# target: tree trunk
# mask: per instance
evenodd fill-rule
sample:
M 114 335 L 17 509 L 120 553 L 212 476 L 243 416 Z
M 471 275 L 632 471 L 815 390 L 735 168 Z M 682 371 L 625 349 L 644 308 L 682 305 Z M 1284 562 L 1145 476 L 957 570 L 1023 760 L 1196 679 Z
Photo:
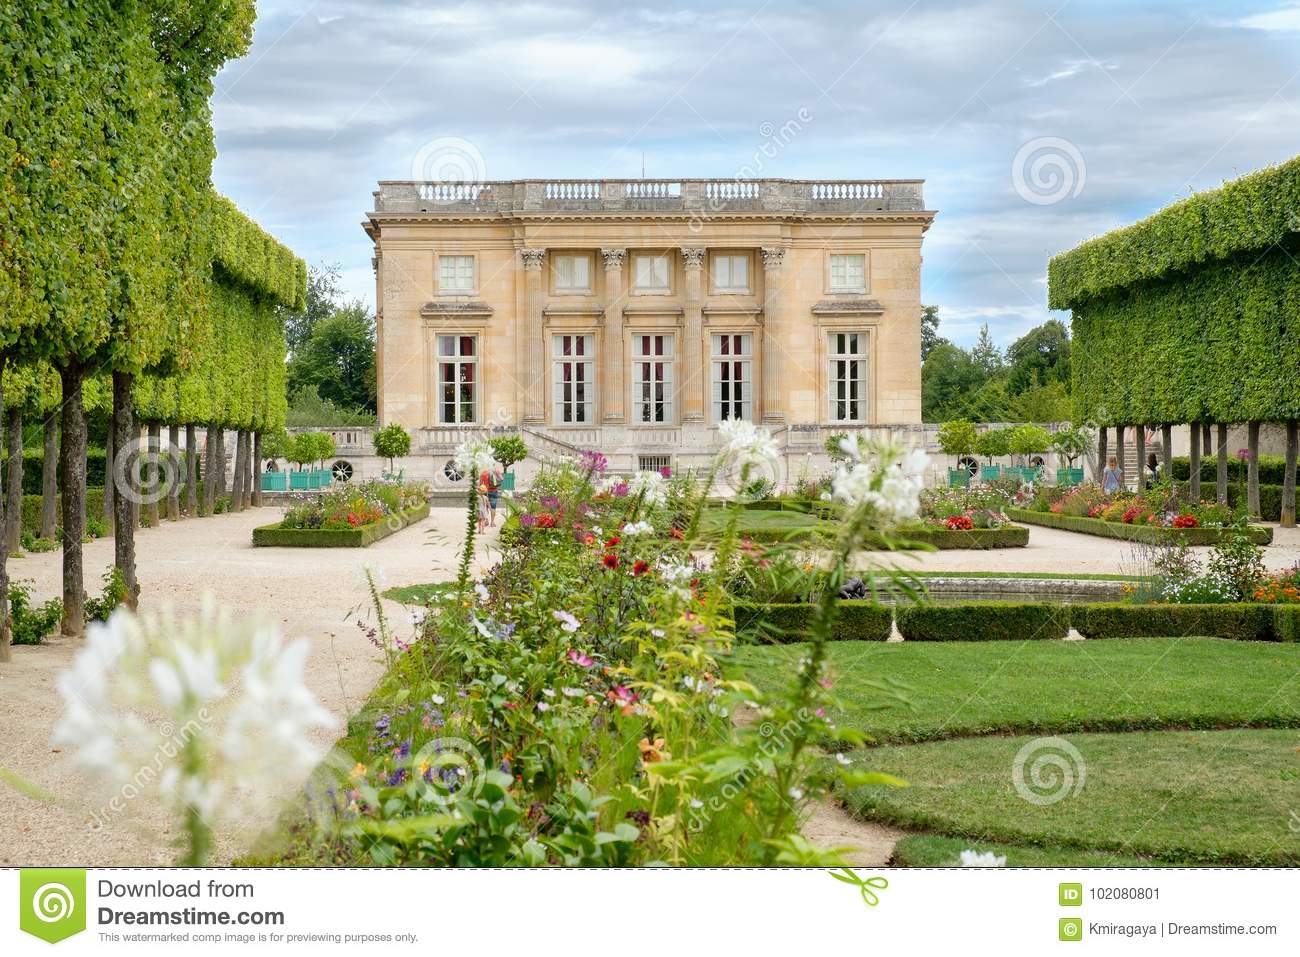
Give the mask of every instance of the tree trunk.
M 1164 424 L 1161 428 L 1162 454 L 1162 470 L 1165 481 L 1169 483 L 1172 490 L 1177 486 L 1174 480 L 1172 460 L 1172 425 Z
M 115 466 L 116 450 L 113 435 L 113 425 L 110 411 L 109 425 L 105 437 L 105 473 L 102 509 L 102 519 L 107 535 L 115 535 L 114 511 L 115 485 L 113 478 Z
M 1202 437 L 1202 428 L 1200 423 L 1191 423 L 1189 429 L 1190 448 L 1189 453 L 1189 497 L 1193 503 L 1199 502 L 1201 497 Z
M 227 493 L 226 477 L 227 467 L 227 458 L 224 428 L 218 427 L 215 431 L 215 440 L 217 444 L 216 453 L 215 486 L 217 499 L 224 498 Z
M 168 431 L 166 454 L 167 468 L 167 516 L 169 521 L 175 522 L 180 520 L 180 492 L 183 479 L 183 463 L 180 451 L 180 430 L 178 425 L 170 425 Z
M 54 538 L 58 521 L 58 457 L 59 435 L 57 412 L 51 412 L 45 418 L 43 424 L 42 501 L 40 537 L 49 540 Z
M 191 518 L 199 516 L 198 499 L 198 486 L 200 475 L 197 447 L 197 430 L 193 424 L 187 424 L 185 428 L 185 465 L 186 487 L 186 514 Z
M 1125 426 L 1118 424 L 1115 428 L 1117 465 L 1121 479 L 1121 491 L 1127 490 L 1127 484 L 1125 442 Z
M 1226 424 L 1220 423 L 1217 427 L 1216 438 L 1217 442 L 1216 487 L 1216 498 L 1221 503 L 1227 503 L 1228 497 L 1228 469 L 1227 442 L 1228 428 Z
M 1283 482 L 1280 524 L 1285 527 L 1296 527 L 1296 475 L 1297 463 L 1299 423 L 1294 418 L 1286 422 L 1285 474 Z
M 0 553 L 0 662 L 12 661 L 12 630 L 9 612 L 9 581 L 7 565 L 8 553 Z M 3 383 L 3 376 L 8 357 L 0 356 L 0 412 L 4 404 Z M 4 524 L 4 501 L 0 498 L 0 524 Z
M 252 482 L 250 503 L 254 507 L 261 507 L 263 503 L 263 497 L 260 485 L 260 477 L 262 469 L 262 434 L 254 431 L 252 442 Z
M 1108 460 L 1108 435 L 1109 431 L 1107 427 L 1103 426 L 1099 429 L 1096 466 L 1094 473 L 1094 480 L 1100 485 L 1103 479 Z
M 215 430 L 209 427 L 205 431 L 205 452 L 203 468 L 203 514 L 210 517 L 214 512 L 216 491 L 217 452 L 215 442 Z
M 1146 478 L 1147 474 L 1146 461 L 1147 456 L 1146 445 L 1146 434 L 1147 426 L 1138 424 L 1135 428 L 1136 451 L 1137 465 L 1137 480 L 1136 489 L 1140 492 L 1146 488 Z
M 1212 425 L 1208 421 L 1201 424 L 1201 441 L 1203 457 L 1210 455 L 1213 447 Z
M 75 637 L 84 634 L 84 574 L 82 548 L 84 533 L 86 474 L 86 427 L 82 391 L 85 367 L 74 363 L 60 370 L 62 385 L 62 431 L 60 447 L 60 480 L 62 488 L 63 606 L 62 635 Z M 111 484 L 111 473 L 106 478 L 106 486 Z
M 161 453 L 161 429 L 157 423 L 150 423 L 147 428 L 148 444 L 148 453 L 146 459 L 145 481 L 148 489 L 147 508 L 147 515 L 150 527 L 159 527 L 161 519 L 159 502 L 163 489 L 159 487 L 162 477 L 158 464 L 158 458 Z
M 1255 421 L 1247 423 L 1249 457 L 1247 463 L 1247 496 L 1249 513 L 1252 518 L 1260 518 L 1259 467 L 1259 448 L 1260 423 Z
M 113 480 L 116 485 L 115 506 L 115 533 L 114 544 L 115 564 L 121 575 L 127 594 L 126 603 L 133 609 L 137 607 L 139 590 L 136 572 L 135 553 L 136 511 L 141 492 L 134 480 L 139 461 L 137 448 L 124 455 L 119 452 L 122 468 L 113 468 Z M 112 375 L 113 398 L 112 423 L 115 448 L 126 450 L 132 441 L 138 442 L 135 432 L 131 374 L 115 370 Z
M 21 550 L 23 478 L 23 412 L 21 406 L 13 406 L 6 411 L 8 437 L 7 452 L 7 497 L 4 518 L 4 543 L 7 553 L 14 554 Z
M 256 468 L 254 454 L 254 433 L 247 429 L 244 433 L 245 453 L 245 473 L 243 485 L 243 507 L 248 508 L 252 506 L 253 493 L 256 482 Z
M 249 473 L 243 458 L 248 454 L 248 446 L 244 444 L 244 429 L 235 429 L 235 463 L 234 476 L 231 476 L 230 487 L 230 511 L 237 512 L 243 512 L 243 483 Z

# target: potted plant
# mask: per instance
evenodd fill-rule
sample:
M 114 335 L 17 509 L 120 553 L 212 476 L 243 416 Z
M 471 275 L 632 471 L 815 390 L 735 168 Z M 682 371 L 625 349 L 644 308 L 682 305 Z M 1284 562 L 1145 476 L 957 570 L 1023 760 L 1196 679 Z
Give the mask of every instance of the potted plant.
M 986 430 L 976 435 L 974 443 L 974 451 L 988 460 L 988 464 L 981 467 L 981 482 L 995 481 L 1001 477 L 1001 466 L 993 464 L 994 458 L 1007 456 L 1010 452 L 1007 428 L 995 428 Z
M 968 420 L 960 419 L 944 423 L 939 427 L 937 439 L 940 449 L 944 454 L 957 458 L 958 468 L 948 468 L 949 487 L 969 487 L 970 472 L 961 465 L 962 458 L 970 455 L 974 448 L 976 436 L 976 426 Z
M 289 476 L 289 488 L 295 491 L 306 490 L 310 488 L 311 475 L 304 467 L 314 460 L 314 446 L 311 433 L 297 433 L 291 435 L 285 444 L 284 459 L 298 467 Z
M 1081 426 L 1072 425 L 1054 434 L 1051 447 L 1067 462 L 1066 467 L 1057 469 L 1057 485 L 1080 485 L 1083 480 L 1083 467 L 1075 467 L 1075 461 L 1089 451 L 1091 444 L 1089 433 Z
M 526 458 L 528 451 L 527 446 L 517 434 L 494 437 L 489 443 L 494 457 L 501 465 L 504 471 L 502 482 L 502 490 L 514 491 L 515 486 L 515 476 L 510 470 L 512 465 Z
M 1031 424 L 1023 424 L 1011 428 L 1009 435 L 1009 444 L 1011 453 L 1021 457 L 1025 464 L 1020 469 L 1020 474 L 1024 481 L 1032 483 L 1039 479 L 1039 467 L 1030 464 L 1030 456 L 1048 451 L 1051 446 L 1052 439 L 1050 433 L 1039 426 Z
M 394 475 L 394 458 L 403 457 L 409 454 L 411 442 L 410 436 L 400 424 L 392 423 L 379 429 L 373 436 L 373 443 L 376 454 L 383 458 L 387 458 L 389 463 L 387 478 L 401 480 L 401 475 Z
M 312 461 L 318 465 L 313 474 L 311 488 L 323 488 L 332 483 L 332 473 L 325 465 L 325 461 L 335 455 L 337 448 L 335 441 L 330 434 L 323 432 L 309 433 L 312 440 L 312 447 L 314 455 Z
M 281 428 L 265 432 L 262 436 L 262 452 L 263 460 L 273 464 L 282 459 L 287 459 L 286 451 L 291 437 L 282 426 Z M 257 462 L 261 491 L 288 491 L 288 472 L 281 470 L 263 470 L 263 462 Z

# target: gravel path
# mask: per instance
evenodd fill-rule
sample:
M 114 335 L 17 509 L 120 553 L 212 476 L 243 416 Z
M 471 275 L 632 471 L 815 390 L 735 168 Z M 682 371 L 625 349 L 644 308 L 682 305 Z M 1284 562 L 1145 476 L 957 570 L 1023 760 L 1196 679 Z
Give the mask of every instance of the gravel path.
M 359 568 L 365 564 L 382 570 L 388 586 L 454 578 L 465 516 L 462 509 L 435 508 L 428 519 L 364 549 L 252 549 L 251 528 L 277 520 L 282 509 L 267 507 L 142 530 L 136 538 L 142 608 L 170 602 L 181 612 L 194 609 L 206 590 L 224 604 L 279 621 L 287 637 L 311 641 L 305 681 L 343 728 L 347 716 L 357 710 L 384 671 L 381 656 L 358 631 L 354 612 L 365 614 L 368 600 Z M 62 708 L 54 682 L 84 643 L 79 639 L 55 638 L 40 646 L 15 647 L 13 662 L 0 668 L 0 769 L 9 770 L 60 799 L 56 805 L 25 796 L 0 782 L 0 865 L 144 865 L 168 863 L 175 858 L 144 796 L 100 828 L 87 823 L 93 807 L 84 802 L 85 780 L 48 742 Z M 32 581 L 37 601 L 60 594 L 61 558 L 58 551 L 9 560 L 11 578 Z M 85 545 L 86 589 L 97 595 L 102 574 L 112 564 L 112 541 L 102 540 Z M 218 834 L 214 863 L 226 862 L 241 851 L 247 834 Z M 494 532 L 479 553 L 480 564 L 489 562 Z M 331 743 L 338 735 L 325 732 L 321 742 Z M 295 790 L 301 782 L 286 782 L 286 790 Z

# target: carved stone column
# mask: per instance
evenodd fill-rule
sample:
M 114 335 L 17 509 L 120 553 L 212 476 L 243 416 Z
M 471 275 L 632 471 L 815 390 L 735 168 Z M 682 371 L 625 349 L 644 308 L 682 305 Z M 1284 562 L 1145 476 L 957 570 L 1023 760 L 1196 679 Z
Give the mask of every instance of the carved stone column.
M 684 423 L 702 423 L 704 419 L 704 386 L 706 379 L 703 363 L 702 342 L 702 308 L 703 304 L 702 273 L 706 252 L 703 247 L 684 247 L 680 250 L 685 268 L 685 303 L 682 360 L 679 391 Z
M 764 266 L 764 327 L 762 339 L 762 422 L 781 424 L 786 420 L 782 401 L 783 349 L 785 340 L 783 297 L 781 293 L 781 269 L 785 253 L 785 247 L 761 247 Z
M 601 403 L 603 409 L 601 420 L 608 424 L 623 424 L 625 420 L 623 289 L 623 269 L 626 249 L 601 249 L 605 268 L 605 291 L 604 336 L 602 359 L 603 375 Z
M 545 248 L 521 248 L 519 252 L 521 264 L 524 271 L 526 297 L 526 311 L 522 333 L 528 345 L 525 388 L 524 421 L 533 424 L 545 424 L 545 401 L 544 376 L 546 349 L 543 312 L 545 300 L 545 294 L 542 281 L 542 271 L 545 254 Z

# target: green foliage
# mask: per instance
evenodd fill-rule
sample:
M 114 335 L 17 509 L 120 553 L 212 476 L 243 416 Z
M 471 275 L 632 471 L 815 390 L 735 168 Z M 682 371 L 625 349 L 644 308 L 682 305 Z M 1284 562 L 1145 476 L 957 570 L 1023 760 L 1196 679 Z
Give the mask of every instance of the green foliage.
M 921 324 L 921 358 L 923 362 L 939 344 L 951 344 L 947 339 L 938 335 L 938 328 L 940 324 L 939 307 L 932 305 L 922 307 Z
M 32 587 L 26 582 L 12 581 L 9 586 L 9 611 L 13 645 L 38 645 L 59 626 L 63 614 L 62 601 L 56 597 L 36 606 L 32 604 Z
M 906 641 L 989 641 L 1064 638 L 1070 627 L 1070 606 L 1048 603 L 980 602 L 976 603 L 904 606 L 898 609 L 896 615 L 898 629 Z
M 375 405 L 375 321 L 362 304 L 353 303 L 317 320 L 290 359 L 287 372 L 287 384 L 291 392 L 313 388 L 322 399 L 339 407 L 374 411 Z
M 1274 606 L 1260 603 L 1194 604 L 1167 604 L 1139 605 L 1128 603 L 1105 603 L 1074 606 L 1073 626 L 1087 639 L 1171 636 L 1176 637 L 1199 636 L 1251 641 L 1276 641 Z
M 749 604 L 737 602 L 733 609 L 737 636 L 742 640 L 755 643 L 785 643 L 806 641 L 816 606 L 805 602 Z M 838 603 L 831 641 L 886 641 L 890 635 L 893 613 L 891 608 L 869 601 L 843 600 Z
M 1025 456 L 1048 451 L 1052 445 L 1052 436 L 1042 427 L 1030 424 L 1022 424 L 1011 429 L 1008 435 L 1008 442 L 1011 453 L 1018 455 Z
M 1184 541 L 1191 545 L 1212 545 L 1221 540 L 1226 529 L 1211 527 L 1176 529 L 1155 525 L 1126 524 L 1121 522 L 1041 511 L 1014 508 L 1008 510 L 1008 515 L 1014 521 L 1040 525 L 1104 537 L 1155 544 Z M 1271 528 L 1264 526 L 1249 526 L 1248 536 L 1259 545 L 1272 542 L 1273 533 Z
M 1081 456 L 1088 453 L 1092 446 L 1091 433 L 1082 426 L 1073 425 L 1057 432 L 1052 438 L 1051 446 L 1057 453 L 1066 458 L 1072 468 L 1075 461 Z
M 318 322 L 334 313 L 342 296 L 342 288 L 340 284 L 341 268 L 338 263 L 308 266 L 304 300 L 300 307 L 284 312 L 286 346 L 292 356 L 308 338 Z
M 939 428 L 937 438 L 940 449 L 946 455 L 959 457 L 968 455 L 974 451 L 976 436 L 976 425 L 968 420 L 960 419 L 943 423 Z
M 286 458 L 286 453 L 289 447 L 290 436 L 287 430 L 282 426 L 276 428 L 272 428 L 262 433 L 261 450 L 262 458 L 268 460 Z
M 522 438 L 517 434 L 493 437 L 489 442 L 494 458 L 506 469 L 523 460 L 527 457 L 528 449 Z
M 1155 280 L 1185 279 L 1187 274 L 1219 265 L 1241 255 L 1253 261 L 1262 252 L 1284 248 L 1296 232 L 1295 210 L 1300 207 L 1300 157 L 1225 184 L 1222 188 L 1197 194 L 1135 224 L 1090 241 L 1053 258 L 1049 264 L 1049 308 L 1078 310 L 1082 304 Z
M 1010 428 L 1003 427 L 984 430 L 976 435 L 974 446 L 974 451 L 979 455 L 985 458 L 991 463 L 994 458 L 1010 455 Z
M 331 401 L 322 399 L 314 386 L 305 386 L 291 393 L 285 418 L 286 424 L 291 427 L 328 427 L 367 426 L 375 424 L 376 417 L 373 412 L 362 409 L 344 408 Z
M 1291 643 L 1300 642 L 1300 606 L 1292 605 L 1277 605 L 1275 609 L 1274 636 L 1277 641 Z
M 373 444 L 376 454 L 381 457 L 389 459 L 391 470 L 393 458 L 406 456 L 410 452 L 411 437 L 401 425 L 396 423 L 392 423 L 378 430 L 373 437 Z
M 103 587 L 101 595 L 97 598 L 89 595 L 85 597 L 84 608 L 86 622 L 107 621 L 115 609 L 127 599 L 128 592 L 120 570 L 115 566 L 107 569 L 102 578 Z

